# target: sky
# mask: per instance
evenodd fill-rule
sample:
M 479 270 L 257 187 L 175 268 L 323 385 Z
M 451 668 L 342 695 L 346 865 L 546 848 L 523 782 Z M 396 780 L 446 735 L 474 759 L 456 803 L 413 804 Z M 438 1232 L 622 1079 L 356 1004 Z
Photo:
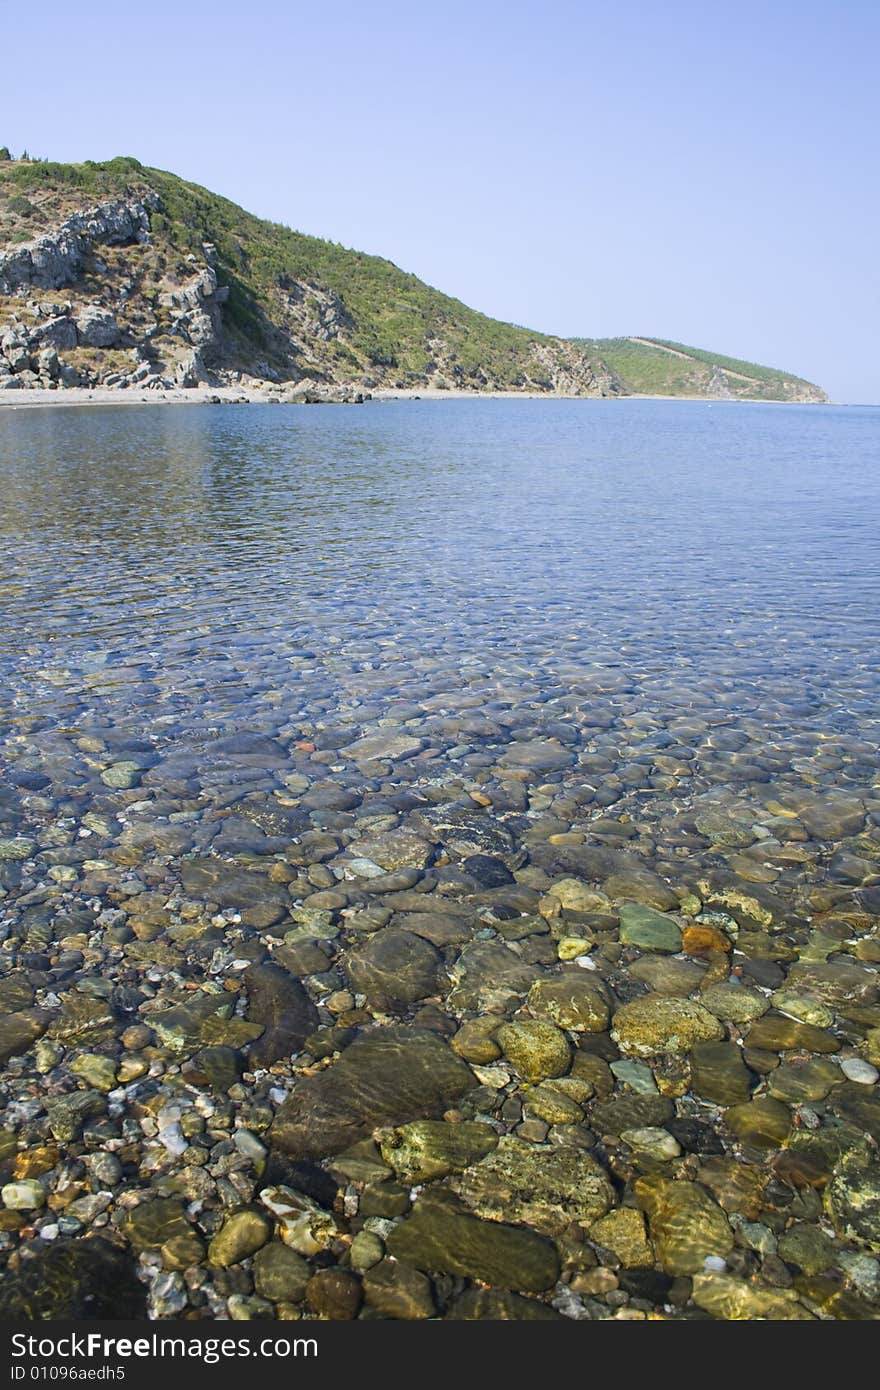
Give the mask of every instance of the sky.
M 0 0 L 5 63 L 0 91 L 0 145 L 67 162 L 129 155 L 209 187 L 262 216 L 382 256 L 491 316 L 566 336 L 657 335 L 781 368 L 820 383 L 837 402 L 880 402 L 880 251 L 880 94 L 880 7 L 875 0 L 739 0 L 738 5 L 652 0 L 434 3 L 255 1 L 152 0 L 149 6 L 43 0 L 36 12 L 13 0 Z

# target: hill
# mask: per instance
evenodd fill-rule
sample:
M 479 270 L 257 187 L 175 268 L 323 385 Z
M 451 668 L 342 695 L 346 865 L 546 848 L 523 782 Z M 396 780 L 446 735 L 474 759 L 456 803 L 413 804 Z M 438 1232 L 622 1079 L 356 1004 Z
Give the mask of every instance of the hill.
M 0 388 L 59 386 L 167 388 L 201 384 L 258 387 L 271 382 L 318 395 L 376 389 L 512 390 L 592 396 L 638 394 L 803 401 L 825 401 L 821 388 L 783 372 L 656 338 L 560 339 L 491 319 L 427 285 L 390 262 L 259 219 L 207 189 L 129 158 L 75 164 L 11 158 L 0 148 Z
M 577 338 L 572 340 L 587 351 L 600 357 L 619 378 L 627 393 L 634 394 L 731 399 L 742 398 L 784 401 L 822 402 L 828 399 L 820 387 L 788 373 L 667 340 L 635 337 L 597 339 Z
M 0 387 L 65 385 L 162 387 L 264 381 L 366 388 L 434 387 L 519 390 L 584 395 L 616 394 L 620 383 L 594 354 L 576 344 L 489 319 L 390 263 L 261 219 L 203 188 L 129 158 L 74 164 L 0 158 Z

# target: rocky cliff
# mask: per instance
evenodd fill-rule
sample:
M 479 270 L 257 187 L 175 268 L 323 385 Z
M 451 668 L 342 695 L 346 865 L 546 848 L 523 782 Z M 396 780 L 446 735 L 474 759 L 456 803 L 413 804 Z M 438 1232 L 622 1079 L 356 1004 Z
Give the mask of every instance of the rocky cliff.
M 383 261 L 261 221 L 203 189 L 128 159 L 101 165 L 68 166 L 31 162 L 0 163 L 0 389 L 53 385 L 169 387 L 208 384 L 288 383 L 320 393 L 329 387 L 514 389 L 576 395 L 615 394 L 621 385 L 598 357 L 570 343 L 490 320 Z

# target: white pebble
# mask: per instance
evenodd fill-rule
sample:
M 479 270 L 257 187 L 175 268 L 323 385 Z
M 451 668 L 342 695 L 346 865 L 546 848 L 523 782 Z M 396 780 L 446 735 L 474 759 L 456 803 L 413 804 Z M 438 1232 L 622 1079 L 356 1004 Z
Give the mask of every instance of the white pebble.
M 179 1124 L 175 1122 L 160 1130 L 157 1137 L 159 1142 L 170 1155 L 180 1156 L 187 1150 L 188 1143 Z
M 845 1076 L 851 1081 L 866 1085 L 872 1085 L 877 1081 L 880 1074 L 875 1066 L 860 1057 L 851 1057 L 843 1060 L 840 1065 Z

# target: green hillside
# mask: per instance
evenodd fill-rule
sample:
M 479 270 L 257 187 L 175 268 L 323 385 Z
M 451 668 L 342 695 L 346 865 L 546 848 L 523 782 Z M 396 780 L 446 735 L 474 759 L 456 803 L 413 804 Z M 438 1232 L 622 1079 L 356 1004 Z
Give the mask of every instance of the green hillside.
M 107 362 L 116 374 L 125 366 L 117 354 L 135 349 L 162 374 L 214 375 L 236 370 L 272 380 L 302 379 L 404 387 L 423 385 L 606 394 L 616 390 L 615 382 L 591 354 L 571 343 L 488 318 L 383 260 L 259 219 L 224 198 L 166 172 L 143 166 L 132 158 L 117 158 L 106 163 L 62 164 L 43 161 L 0 161 L 0 330 L 18 307 L 11 296 L 2 294 L 2 265 L 21 247 L 64 230 L 65 221 L 122 198 L 148 204 L 149 244 L 115 245 L 108 236 L 94 238 L 93 255 L 75 271 L 73 283 L 56 285 L 59 308 L 65 298 L 115 313 L 121 330 L 118 346 L 103 348 L 110 356 L 98 361 L 91 348 L 60 349 L 64 366 L 91 384 Z M 207 280 L 202 286 L 205 313 L 216 320 L 210 342 L 203 322 L 196 335 L 207 340 L 194 344 L 173 299 L 190 293 L 185 286 L 207 265 L 216 277 L 218 293 L 211 299 Z M 179 348 L 199 348 L 194 362 Z
M 28 386 L 192 386 L 197 384 L 270 383 L 333 388 L 515 390 L 589 396 L 627 394 L 818 401 L 826 399 L 819 387 L 783 372 L 661 339 L 559 339 L 486 317 L 391 263 L 253 216 L 225 198 L 173 175 L 122 157 L 103 163 L 64 164 L 29 159 L 11 160 L 3 147 L 0 151 L 0 390 Z
M 598 355 L 619 377 L 627 392 L 634 394 L 822 402 L 827 399 L 822 389 L 796 376 L 771 368 L 685 345 L 670 340 L 623 337 L 596 339 L 578 338 L 573 340 L 587 351 Z

